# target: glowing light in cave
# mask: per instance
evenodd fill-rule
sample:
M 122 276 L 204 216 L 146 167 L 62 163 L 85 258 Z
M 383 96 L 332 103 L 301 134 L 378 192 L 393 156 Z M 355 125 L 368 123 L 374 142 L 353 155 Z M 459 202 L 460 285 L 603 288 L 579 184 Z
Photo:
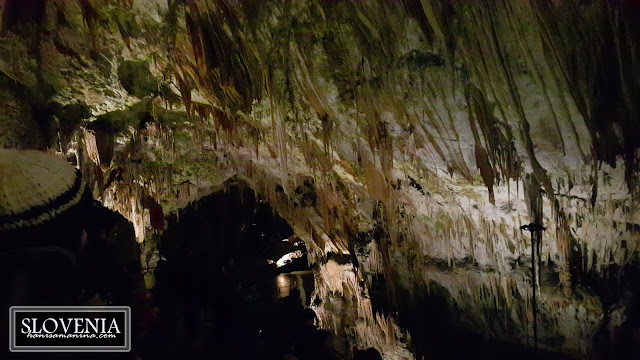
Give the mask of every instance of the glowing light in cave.
M 296 251 L 288 253 L 283 256 L 278 260 L 277 259 L 276 264 L 278 268 L 283 266 L 289 263 L 294 259 L 301 258 L 303 255 L 302 251 L 298 250 L 296 250 Z

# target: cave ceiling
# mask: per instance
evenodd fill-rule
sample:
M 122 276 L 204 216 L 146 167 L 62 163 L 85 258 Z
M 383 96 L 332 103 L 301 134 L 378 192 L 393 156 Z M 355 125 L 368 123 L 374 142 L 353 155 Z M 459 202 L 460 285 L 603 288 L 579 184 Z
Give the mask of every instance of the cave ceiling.
M 0 0 L 0 146 L 43 149 L 68 158 L 82 168 L 95 197 L 133 222 L 140 243 L 150 234 L 148 203 L 159 203 L 168 214 L 218 189 L 227 179 L 241 179 L 284 217 L 307 246 L 310 262 L 321 265 L 315 289 L 323 296 L 356 293 L 356 320 L 341 316 L 324 307 L 323 327 L 351 327 L 357 343 L 375 346 L 399 358 L 407 357 L 402 331 L 384 311 L 374 314 L 367 289 L 373 276 L 385 276 L 390 308 L 399 307 L 399 296 L 437 288 L 464 310 L 461 321 L 496 339 L 527 344 L 531 336 L 530 234 L 519 227 L 537 221 L 547 228 L 541 235 L 540 326 L 541 346 L 577 356 L 591 352 L 590 340 L 599 328 L 620 326 L 611 318 L 624 317 L 625 297 L 606 298 L 588 282 L 637 265 L 640 234 L 638 151 L 640 144 L 640 32 L 634 1 L 445 1 L 426 0 L 372 1 L 80 0 L 22 1 Z M 503 324 L 492 323 L 487 314 L 496 309 L 503 312 Z M 349 264 L 328 259 L 329 253 L 354 257 Z

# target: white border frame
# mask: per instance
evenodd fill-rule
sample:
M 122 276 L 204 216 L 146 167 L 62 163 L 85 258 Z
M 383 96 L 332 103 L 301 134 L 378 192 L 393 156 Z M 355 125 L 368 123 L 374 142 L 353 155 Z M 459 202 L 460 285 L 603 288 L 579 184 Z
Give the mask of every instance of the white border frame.
M 127 352 L 131 351 L 131 308 L 128 306 L 11 306 L 9 309 L 9 350 L 12 352 Z M 101 312 L 123 312 L 125 315 L 125 328 L 127 332 L 125 335 L 125 346 L 19 346 L 15 345 L 16 339 L 14 331 L 15 328 L 16 312 L 28 312 L 80 312 L 84 311 Z

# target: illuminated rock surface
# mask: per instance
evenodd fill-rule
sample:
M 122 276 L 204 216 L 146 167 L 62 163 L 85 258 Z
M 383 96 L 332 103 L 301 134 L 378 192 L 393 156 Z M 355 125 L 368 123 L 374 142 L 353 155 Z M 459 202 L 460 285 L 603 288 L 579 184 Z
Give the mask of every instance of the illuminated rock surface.
M 519 226 L 540 220 L 546 228 L 541 238 L 538 298 L 538 347 L 574 357 L 616 357 L 640 342 L 638 314 L 638 249 L 640 245 L 637 150 L 640 145 L 640 28 L 635 20 L 640 10 L 630 1 L 497 2 L 408 0 L 394 2 L 326 1 L 128 1 L 58 0 L 42 2 L 1 1 L 0 74 L 0 146 L 45 149 L 77 161 L 97 198 L 132 221 L 140 243 L 150 237 L 149 207 L 157 203 L 169 214 L 208 194 L 234 175 L 243 180 L 287 222 L 306 246 L 315 277 L 316 310 L 322 326 L 350 338 L 356 346 L 377 348 L 390 360 L 442 354 L 433 349 L 442 313 L 450 312 L 451 335 L 460 329 L 492 341 L 532 346 L 531 236 Z

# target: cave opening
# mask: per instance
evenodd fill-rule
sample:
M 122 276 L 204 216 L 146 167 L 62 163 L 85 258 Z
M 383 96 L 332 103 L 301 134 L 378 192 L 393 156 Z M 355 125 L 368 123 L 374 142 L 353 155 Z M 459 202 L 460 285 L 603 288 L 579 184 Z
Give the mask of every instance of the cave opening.
M 175 358 L 179 357 L 229 359 L 278 358 L 286 353 L 294 353 L 302 359 L 301 352 L 311 349 L 296 344 L 313 342 L 323 335 L 311 325 L 316 315 L 308 308 L 313 290 L 313 276 L 308 266 L 303 240 L 296 238 L 290 226 L 280 217 L 244 183 L 233 181 L 224 184 L 224 189 L 211 194 L 167 217 L 168 226 L 162 234 L 153 234 L 157 248 L 142 257 L 147 259 L 147 278 L 152 278 L 151 292 L 158 309 L 156 323 L 142 348 L 149 358 Z

